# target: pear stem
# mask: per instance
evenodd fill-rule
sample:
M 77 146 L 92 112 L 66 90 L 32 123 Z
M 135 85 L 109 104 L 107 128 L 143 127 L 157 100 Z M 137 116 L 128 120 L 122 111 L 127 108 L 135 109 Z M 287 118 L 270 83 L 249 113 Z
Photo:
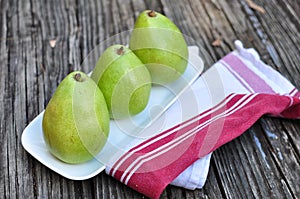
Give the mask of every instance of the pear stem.
M 148 12 L 148 16 L 151 17 L 156 17 L 157 14 L 156 13 L 154 10 L 150 10 L 152 11 Z
M 80 73 L 77 73 L 74 75 L 74 79 L 79 82 L 82 82 L 83 80 Z
M 119 55 L 123 55 L 124 53 L 124 49 L 122 45 L 117 51 L 116 53 Z

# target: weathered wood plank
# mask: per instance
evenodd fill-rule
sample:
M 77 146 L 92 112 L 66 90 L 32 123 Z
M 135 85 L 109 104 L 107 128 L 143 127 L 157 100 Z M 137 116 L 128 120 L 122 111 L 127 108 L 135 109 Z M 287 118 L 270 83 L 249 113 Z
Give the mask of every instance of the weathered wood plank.
M 267 41 L 266 42 L 262 40 L 262 43 L 265 43 L 269 47 L 271 46 L 270 42 L 272 41 L 272 45 L 275 49 L 268 49 L 270 55 L 274 63 L 279 71 L 298 87 L 300 86 L 299 78 L 295 78 L 295 74 L 300 74 L 299 65 L 299 54 L 300 34 L 296 27 L 300 28 L 299 27 L 299 22 L 292 23 L 292 21 L 285 12 L 283 8 L 279 6 L 281 4 L 276 1 L 264 2 L 258 2 L 267 9 L 266 14 L 257 14 L 261 18 L 259 23 L 264 30 L 264 36 Z
M 3 178 L 1 178 L 1 184 L 3 183 L 5 188 L 4 193 L 4 197 L 12 198 L 27 197 L 33 197 L 33 180 L 30 171 L 31 162 L 20 144 L 20 140 L 23 129 L 27 123 L 26 114 L 27 109 L 26 106 L 26 72 L 27 62 L 30 56 L 30 45 L 28 45 L 28 36 L 29 36 L 27 23 L 30 18 L 29 14 L 29 6 L 18 2 L 11 2 L 6 6 L 7 10 L 11 9 L 15 12 L 6 15 L 6 33 L 2 33 L 7 38 L 12 38 L 5 41 L 5 37 L 3 43 L 6 43 L 7 56 L 7 60 L 4 60 L 5 66 L 3 77 L 4 81 L 5 89 L 3 93 L 5 97 L 3 111 L 4 109 L 4 120 L 5 128 L 0 132 L 5 134 L 3 150 L 0 156 L 5 158 L 0 163 L 4 165 L 6 173 L 5 171 Z
M 299 132 L 299 124 L 293 123 L 296 121 L 284 121 L 276 119 L 266 118 L 261 120 L 261 126 L 264 132 L 264 135 L 267 141 L 268 149 L 270 153 L 270 158 L 274 161 L 276 165 L 278 170 L 281 174 L 282 181 L 286 183 L 289 191 L 294 195 L 298 195 L 300 188 L 297 182 L 300 182 L 300 166 L 299 159 L 300 161 L 299 150 L 299 133 L 298 137 L 292 137 L 297 135 L 288 133 L 291 132 Z

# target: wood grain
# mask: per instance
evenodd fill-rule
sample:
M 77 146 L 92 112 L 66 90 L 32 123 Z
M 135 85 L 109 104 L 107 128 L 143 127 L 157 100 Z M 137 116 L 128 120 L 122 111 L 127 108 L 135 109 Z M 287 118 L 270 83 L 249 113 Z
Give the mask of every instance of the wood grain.
M 94 62 L 83 62 L 88 55 L 96 57 L 111 43 L 127 44 L 129 35 L 123 32 L 131 30 L 138 14 L 145 9 L 153 9 L 163 13 L 175 22 L 185 35 L 189 43 L 201 46 L 207 69 L 216 61 L 234 49 L 233 41 L 239 39 L 248 47 L 254 47 L 262 56 L 263 60 L 281 73 L 300 89 L 300 9 L 298 0 L 254 0 L 253 2 L 266 10 L 265 14 L 251 8 L 245 0 L 201 0 L 197 1 L 189 0 L 176 1 L 166 0 L 103 0 L 99 1 L 91 0 L 84 1 L 74 0 L 28 1 L 0 0 L 0 111 L 0 145 L 0 198 L 145 198 L 143 196 L 103 173 L 91 179 L 83 181 L 74 181 L 64 178 L 42 165 L 23 149 L 21 142 L 22 131 L 45 107 L 61 80 L 72 70 L 92 71 Z M 160 198 L 297 198 L 300 194 L 300 139 L 299 135 L 300 127 L 299 121 L 263 117 L 243 135 L 214 152 L 207 182 L 203 189 L 193 191 L 168 185 Z M 220 45 L 215 46 L 211 45 L 216 39 L 220 39 Z

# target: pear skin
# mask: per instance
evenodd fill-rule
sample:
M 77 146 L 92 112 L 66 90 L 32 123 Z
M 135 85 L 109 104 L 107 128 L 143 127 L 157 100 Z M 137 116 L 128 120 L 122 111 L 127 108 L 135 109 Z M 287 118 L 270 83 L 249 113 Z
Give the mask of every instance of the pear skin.
M 163 15 L 157 12 L 149 10 L 146 10 L 139 15 L 135 23 L 130 40 L 129 48 L 133 51 L 146 66 L 150 72 L 153 83 L 158 84 L 164 84 L 172 82 L 179 78 L 184 72 L 187 66 L 188 60 L 188 50 L 186 42 L 181 32 L 173 22 Z
M 109 133 L 109 115 L 106 103 L 103 94 L 92 79 L 82 72 L 77 71 L 69 74 L 59 85 L 49 102 L 45 110 L 42 123 L 43 133 L 45 142 L 50 152 L 56 157 L 66 163 L 75 164 L 82 163 L 92 159 L 96 155 L 99 153 L 105 144 Z
M 151 77 L 146 67 L 132 51 L 123 45 L 116 44 L 107 48 L 100 57 L 96 64 L 91 77 L 97 84 L 102 92 L 105 98 L 111 118 L 114 119 L 123 119 L 139 113 L 145 109 L 149 99 L 151 88 Z

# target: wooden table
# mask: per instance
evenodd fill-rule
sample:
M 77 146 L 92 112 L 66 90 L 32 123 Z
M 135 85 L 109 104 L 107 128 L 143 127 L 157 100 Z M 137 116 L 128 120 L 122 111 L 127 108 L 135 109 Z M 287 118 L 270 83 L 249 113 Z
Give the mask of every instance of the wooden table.
M 299 0 L 253 0 L 262 7 L 257 8 L 244 0 L 172 0 L 100 0 L 96 1 L 52 0 L 48 1 L 30 0 L 0 0 L 0 108 L 1 112 L 0 123 L 0 142 L 1 146 L 0 157 L 0 198 L 143 198 L 143 196 L 108 176 L 104 172 L 88 180 L 74 181 L 66 179 L 44 166 L 23 149 L 21 142 L 22 131 L 45 107 L 59 83 L 68 73 L 74 70 L 91 71 L 93 66 L 81 65 L 84 58 L 102 41 L 118 33 L 131 29 L 138 14 L 145 9 L 150 8 L 163 13 L 174 21 L 184 33 L 194 39 L 194 44 L 204 47 L 211 57 L 205 57 L 206 68 L 235 48 L 232 41 L 239 39 L 248 47 L 256 48 L 265 62 L 277 70 L 300 89 L 300 7 Z M 300 121 L 263 117 L 241 136 L 217 150 L 213 155 L 207 182 L 203 189 L 192 191 L 172 186 L 167 187 L 160 198 L 295 198 L 300 196 Z M 126 42 L 126 37 L 120 36 L 118 42 Z

